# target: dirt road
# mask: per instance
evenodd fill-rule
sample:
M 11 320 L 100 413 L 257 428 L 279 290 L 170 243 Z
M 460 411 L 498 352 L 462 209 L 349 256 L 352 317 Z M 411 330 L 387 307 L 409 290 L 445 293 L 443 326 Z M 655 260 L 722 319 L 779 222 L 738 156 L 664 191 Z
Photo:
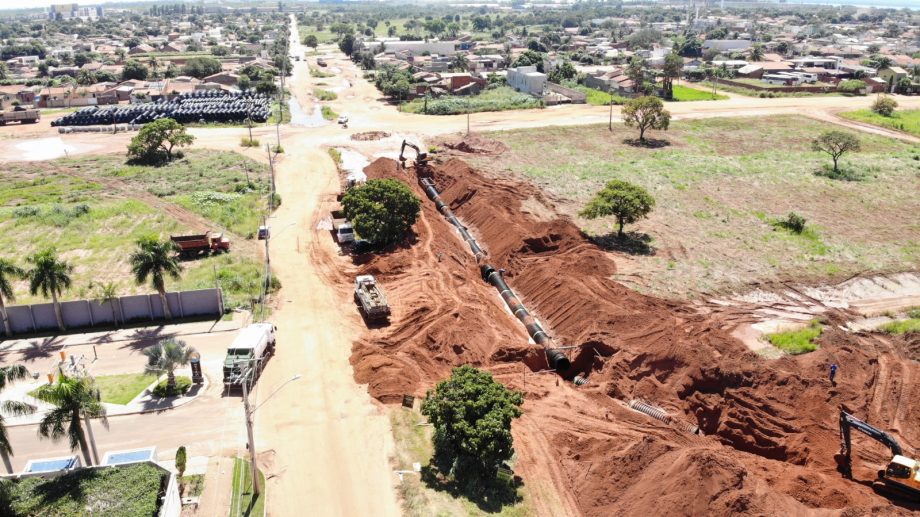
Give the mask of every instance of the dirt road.
M 333 162 L 325 152 L 294 137 L 281 141 L 287 151 L 276 167 L 276 184 L 284 202 L 270 222 L 274 230 L 271 245 L 271 263 L 283 285 L 272 320 L 278 327 L 278 351 L 260 380 L 255 405 L 265 402 L 273 390 L 299 373 L 302 378 L 277 392 L 255 415 L 257 445 L 268 480 L 268 511 L 270 515 L 303 515 L 308 504 L 310 516 L 399 515 L 389 458 L 393 446 L 388 419 L 363 386 L 355 384 L 349 359 L 352 343 L 361 332 L 354 318 L 345 320 L 342 314 L 353 314 L 348 301 L 323 282 L 317 271 L 336 264 L 312 259 L 335 251 L 329 239 L 319 239 L 314 224 L 319 199 L 338 192 L 338 176 Z

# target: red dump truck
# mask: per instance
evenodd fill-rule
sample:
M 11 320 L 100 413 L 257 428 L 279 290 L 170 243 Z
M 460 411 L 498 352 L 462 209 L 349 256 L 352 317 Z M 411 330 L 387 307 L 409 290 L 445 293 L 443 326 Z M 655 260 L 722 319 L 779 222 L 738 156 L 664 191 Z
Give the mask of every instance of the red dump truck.
M 230 248 L 230 242 L 228 238 L 224 237 L 222 233 L 209 231 L 203 234 L 176 236 L 171 236 L 170 239 L 178 246 L 180 255 L 187 258 L 203 254 L 227 252 Z
M 18 122 L 22 124 L 31 123 L 37 123 L 40 119 L 40 112 L 38 109 L 34 109 L 18 106 L 10 111 L 0 111 L 0 125 L 5 125 L 11 122 Z

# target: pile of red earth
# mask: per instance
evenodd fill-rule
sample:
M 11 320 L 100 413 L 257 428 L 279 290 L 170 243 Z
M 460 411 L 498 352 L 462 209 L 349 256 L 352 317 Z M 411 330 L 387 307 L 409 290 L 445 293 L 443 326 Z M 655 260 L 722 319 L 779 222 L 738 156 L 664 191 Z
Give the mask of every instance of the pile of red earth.
M 611 254 L 589 242 L 570 220 L 556 216 L 551 203 L 536 187 L 518 182 L 489 180 L 459 159 L 434 164 L 419 173 L 432 177 L 443 198 L 489 254 L 488 262 L 505 270 L 508 283 L 559 344 L 578 347 L 568 351 L 574 367 L 563 375 L 534 373 L 548 368 L 541 348 L 532 344 L 492 287 L 481 280 L 475 260 L 452 226 L 438 213 L 419 187 L 415 169 L 399 170 L 394 160 L 378 159 L 365 170 L 369 178 L 391 177 L 407 182 L 423 200 L 423 212 L 411 238 L 400 248 L 367 259 L 358 272 L 375 274 L 385 287 L 394 310 L 390 325 L 369 330 L 352 352 L 356 381 L 369 384 L 370 394 L 385 402 L 397 402 L 405 394 L 421 395 L 457 365 L 470 364 L 489 369 L 501 382 L 525 393 L 525 416 L 514 423 L 519 472 L 526 482 L 551 482 L 557 495 L 534 494 L 534 507 L 543 514 L 632 515 L 655 511 L 671 514 L 802 514 L 814 509 L 848 509 L 847 515 L 908 512 L 860 483 L 843 479 L 836 469 L 838 407 L 844 405 L 869 422 L 896 435 L 903 445 L 920 444 L 920 388 L 917 364 L 904 357 L 905 343 L 851 335 L 829 324 L 817 352 L 796 358 L 765 360 L 728 335 L 731 329 L 712 315 L 701 315 L 691 307 L 642 295 L 610 280 L 616 268 Z M 869 482 L 890 456 L 883 446 L 855 434 L 854 475 Z M 667 410 L 678 423 L 669 425 L 627 408 L 624 403 L 638 397 Z M 836 388 L 825 377 L 831 362 L 841 365 Z M 687 424 L 698 424 L 704 437 L 686 433 Z M 576 374 L 589 378 L 586 386 L 576 386 L 570 381 Z
M 355 133 L 351 135 L 351 139 L 357 141 L 370 141 L 379 140 L 391 136 L 390 132 L 378 131 L 370 131 L 368 132 L 363 132 Z
M 500 154 L 508 150 L 507 146 L 502 142 L 485 138 L 477 135 L 466 135 L 462 137 L 447 137 L 438 143 L 449 149 L 471 154 Z

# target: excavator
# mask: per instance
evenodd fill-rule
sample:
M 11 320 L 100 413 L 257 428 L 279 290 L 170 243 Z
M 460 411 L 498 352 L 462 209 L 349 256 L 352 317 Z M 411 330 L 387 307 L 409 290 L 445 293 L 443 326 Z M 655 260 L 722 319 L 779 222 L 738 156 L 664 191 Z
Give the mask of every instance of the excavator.
M 920 462 L 903 455 L 903 451 L 899 443 L 891 435 L 872 426 L 841 409 L 839 417 L 839 426 L 841 441 L 841 451 L 835 458 L 838 463 L 840 471 L 848 478 L 852 478 L 851 439 L 851 430 L 854 429 L 881 443 L 890 449 L 893 456 L 886 468 L 878 472 L 878 479 L 873 482 L 873 489 L 881 493 L 888 494 L 920 504 Z
M 416 157 L 415 166 L 425 166 L 429 159 L 428 154 L 421 151 L 417 145 L 410 143 L 405 140 L 403 140 L 400 153 L 398 160 L 402 168 L 405 168 L 407 159 L 405 155 L 406 148 L 408 147 L 412 149 L 416 152 Z

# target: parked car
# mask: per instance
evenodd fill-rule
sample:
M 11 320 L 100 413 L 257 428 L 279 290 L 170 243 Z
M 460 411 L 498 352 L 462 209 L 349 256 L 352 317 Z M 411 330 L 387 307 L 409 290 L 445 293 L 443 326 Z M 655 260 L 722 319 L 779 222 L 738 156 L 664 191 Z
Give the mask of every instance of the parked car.
M 347 116 L 343 114 L 338 119 L 338 124 L 347 124 L 349 119 L 348 118 Z

